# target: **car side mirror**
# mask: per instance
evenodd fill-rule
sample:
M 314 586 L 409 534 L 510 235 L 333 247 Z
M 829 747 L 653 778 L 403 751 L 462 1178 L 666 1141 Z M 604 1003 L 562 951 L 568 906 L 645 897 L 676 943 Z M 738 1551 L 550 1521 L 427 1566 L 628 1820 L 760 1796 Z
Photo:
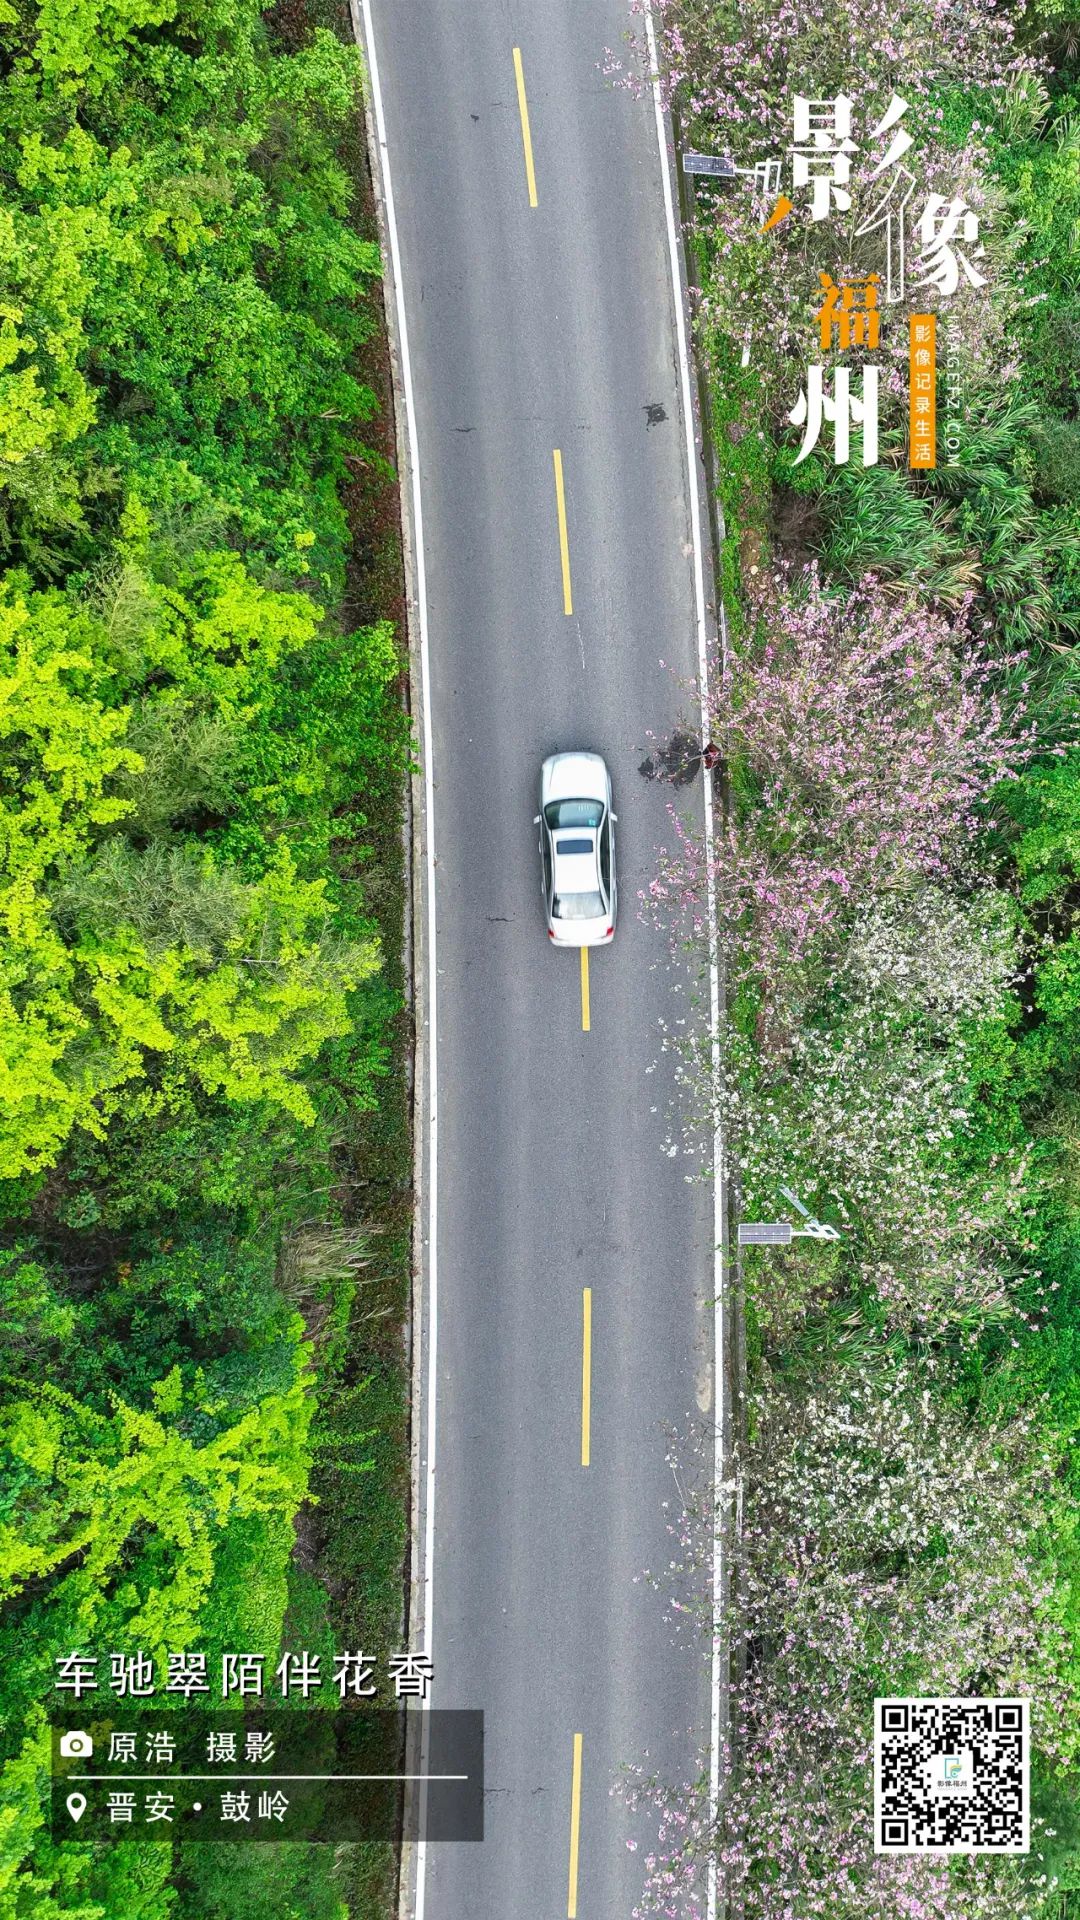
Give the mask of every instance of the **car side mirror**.
M 618 815 L 613 810 L 611 817 L 613 823 L 617 823 L 618 819 Z
M 533 825 L 540 824 L 541 816 L 539 815 L 534 816 Z

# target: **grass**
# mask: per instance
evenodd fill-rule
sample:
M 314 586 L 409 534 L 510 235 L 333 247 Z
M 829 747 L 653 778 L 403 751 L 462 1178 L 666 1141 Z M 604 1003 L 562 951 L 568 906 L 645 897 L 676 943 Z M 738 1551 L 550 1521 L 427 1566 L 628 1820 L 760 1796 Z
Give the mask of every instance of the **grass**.
M 734 342 L 721 331 L 711 328 L 699 342 L 708 372 L 714 479 L 726 526 L 718 557 L 719 582 L 731 637 L 736 643 L 744 631 L 744 573 L 766 562 L 770 543 L 771 471 L 772 447 L 760 427 L 761 411 L 759 380 L 751 364 L 744 368 Z

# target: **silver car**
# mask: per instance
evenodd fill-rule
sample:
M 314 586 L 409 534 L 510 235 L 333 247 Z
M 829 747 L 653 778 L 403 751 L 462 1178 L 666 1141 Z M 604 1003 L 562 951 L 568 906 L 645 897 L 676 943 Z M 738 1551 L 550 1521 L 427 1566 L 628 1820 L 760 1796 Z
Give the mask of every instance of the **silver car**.
M 563 752 L 547 758 L 541 770 L 540 811 L 533 823 L 539 827 L 542 881 L 549 937 L 555 944 L 578 948 L 609 943 L 614 936 L 617 906 L 614 827 L 618 816 L 613 811 L 611 782 L 603 757 L 591 752 Z

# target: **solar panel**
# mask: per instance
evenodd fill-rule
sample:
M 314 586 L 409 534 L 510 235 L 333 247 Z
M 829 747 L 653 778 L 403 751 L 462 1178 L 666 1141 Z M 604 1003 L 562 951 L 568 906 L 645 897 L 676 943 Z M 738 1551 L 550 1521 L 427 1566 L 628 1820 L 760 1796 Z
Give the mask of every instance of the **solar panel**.
M 687 174 L 725 178 L 737 178 L 733 161 L 727 156 L 708 155 L 688 150 L 681 155 L 683 171 Z
M 738 1224 L 738 1245 L 789 1245 L 792 1239 L 793 1231 L 790 1222 L 752 1222 Z

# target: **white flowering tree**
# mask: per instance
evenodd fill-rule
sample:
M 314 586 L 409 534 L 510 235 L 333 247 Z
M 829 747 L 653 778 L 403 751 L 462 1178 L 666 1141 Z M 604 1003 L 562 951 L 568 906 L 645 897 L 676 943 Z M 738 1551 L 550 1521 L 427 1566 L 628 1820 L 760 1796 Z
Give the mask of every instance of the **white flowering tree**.
M 840 1261 L 816 1248 L 795 1257 L 805 1273 L 876 1294 L 892 1323 L 926 1331 L 952 1327 L 971 1337 L 989 1321 L 1013 1317 L 1012 1288 L 1028 1268 L 1038 1187 L 1027 1143 L 1004 1141 L 986 1161 L 969 1152 L 986 1035 L 1007 1047 L 1014 985 L 1021 963 L 1016 915 L 1008 898 L 984 888 L 959 899 L 937 882 L 925 880 L 900 893 L 869 894 L 848 911 L 844 938 L 782 1046 L 763 1054 L 757 1040 L 729 1022 L 717 1066 L 708 1051 L 686 1044 L 689 1082 L 723 1125 L 746 1217 L 772 1217 L 781 1183 L 799 1191 L 843 1226 L 848 1257 Z
M 874 1857 L 872 1842 L 872 1703 L 875 1693 L 1030 1695 L 1034 1739 L 1049 1763 L 1064 1765 L 1080 1753 L 1080 1727 L 1066 1681 L 1067 1637 L 1057 1624 L 1040 1548 L 1058 1512 L 1053 1460 L 1043 1450 L 1034 1416 L 996 1425 L 967 1416 L 940 1361 L 897 1357 L 880 1349 L 854 1364 L 825 1366 L 811 1377 L 764 1374 L 753 1397 L 749 1445 L 735 1467 L 746 1493 L 729 1628 L 744 1651 L 744 1673 L 731 1704 L 738 1761 L 725 1778 L 719 1831 L 711 1831 L 700 1784 L 676 1791 L 639 1779 L 630 1796 L 659 1810 L 660 1840 L 647 1860 L 648 1886 L 639 1913 L 699 1920 L 705 1855 L 715 1848 L 725 1884 L 746 1920 L 1023 1920 L 1051 1920 L 1053 1895 L 1031 1867 L 984 1857 L 962 1864 Z M 711 1553 L 716 1514 L 710 1496 L 690 1493 L 675 1528 L 682 1552 L 669 1571 L 681 1593 L 694 1591 Z

